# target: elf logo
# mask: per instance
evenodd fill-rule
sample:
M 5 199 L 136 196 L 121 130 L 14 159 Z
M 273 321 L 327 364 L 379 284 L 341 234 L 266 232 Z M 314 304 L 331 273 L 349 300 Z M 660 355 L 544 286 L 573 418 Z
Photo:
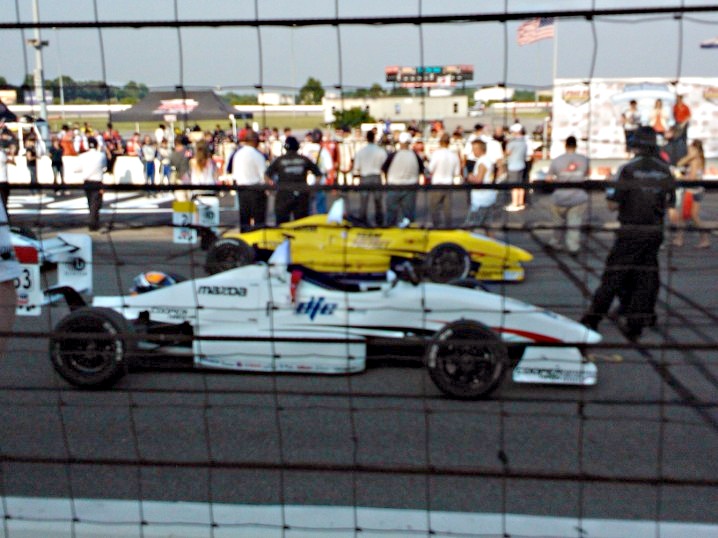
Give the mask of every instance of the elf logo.
M 314 320 L 317 315 L 333 315 L 338 305 L 337 303 L 327 303 L 323 297 L 317 298 L 313 297 L 308 301 L 299 303 L 296 308 L 295 313 L 300 315 L 304 314 L 309 316 L 310 320 Z

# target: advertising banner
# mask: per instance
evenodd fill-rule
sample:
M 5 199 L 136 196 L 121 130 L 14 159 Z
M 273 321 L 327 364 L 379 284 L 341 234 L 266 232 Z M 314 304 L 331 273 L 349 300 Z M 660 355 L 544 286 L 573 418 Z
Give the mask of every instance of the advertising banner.
M 681 95 L 692 112 L 688 132 L 689 141 L 696 138 L 703 141 L 706 158 L 718 158 L 718 78 L 704 78 L 694 77 L 674 81 L 667 78 L 617 79 L 595 79 L 588 81 L 573 79 L 556 79 L 554 89 L 551 158 L 564 152 L 563 142 L 570 135 L 576 136 L 579 141 L 579 151 L 594 159 L 622 159 L 627 156 L 622 118 L 631 100 L 636 100 L 642 124 L 649 125 L 657 100 L 661 101 L 663 111 L 669 126 L 673 124 L 673 108 L 677 95 Z

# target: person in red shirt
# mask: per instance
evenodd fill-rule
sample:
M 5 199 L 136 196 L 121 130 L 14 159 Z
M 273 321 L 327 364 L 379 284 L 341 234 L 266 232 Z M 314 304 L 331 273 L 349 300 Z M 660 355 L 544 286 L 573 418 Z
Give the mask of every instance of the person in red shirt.
M 63 125 L 60 135 L 60 144 L 63 152 L 63 156 L 73 156 L 77 155 L 74 145 L 73 140 L 73 132 L 68 125 Z
M 690 119 L 691 119 L 691 112 L 689 106 L 684 102 L 683 95 L 676 95 L 676 101 L 673 108 L 673 113 L 675 125 L 674 126 L 674 136 L 687 142 L 687 131 Z
M 139 156 L 141 146 L 140 133 L 135 132 L 130 139 L 128 139 L 126 146 L 126 155 L 131 156 Z

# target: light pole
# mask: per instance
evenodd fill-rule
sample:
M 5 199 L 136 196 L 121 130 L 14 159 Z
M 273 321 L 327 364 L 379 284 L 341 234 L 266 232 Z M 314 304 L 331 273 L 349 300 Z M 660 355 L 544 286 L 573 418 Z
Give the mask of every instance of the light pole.
M 58 67 L 60 100 L 61 110 L 61 116 L 64 122 L 65 118 L 65 111 L 64 107 L 65 103 L 64 94 L 64 88 L 63 77 L 62 73 L 61 60 L 60 41 L 58 32 L 56 27 L 52 29 L 54 30 L 57 44 L 56 53 L 57 51 L 57 61 Z
M 36 98 L 40 105 L 40 114 L 45 123 L 41 124 L 41 134 L 45 143 L 46 147 L 49 147 L 49 130 L 47 127 L 47 110 L 44 93 L 44 83 L 42 53 L 42 48 L 48 45 L 48 41 L 42 41 L 40 34 L 40 28 L 36 26 L 34 29 L 34 38 L 27 40 L 27 43 L 35 48 L 35 59 L 34 82 Z M 39 11 L 38 0 L 33 0 L 33 23 L 39 23 Z

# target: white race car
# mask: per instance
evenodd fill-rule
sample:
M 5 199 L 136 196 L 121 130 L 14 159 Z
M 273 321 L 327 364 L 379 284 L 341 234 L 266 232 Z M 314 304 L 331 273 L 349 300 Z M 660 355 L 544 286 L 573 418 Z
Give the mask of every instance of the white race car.
M 172 285 L 137 289 L 135 295 L 95 297 L 91 307 L 69 287 L 49 291 L 63 293 L 72 311 L 58 323 L 50 343 L 50 357 L 57 372 L 70 383 L 82 387 L 110 386 L 141 358 L 161 359 L 181 356 L 197 367 L 244 371 L 346 374 L 363 371 L 373 352 L 413 353 L 417 359 L 423 360 L 436 386 L 447 395 L 465 400 L 485 397 L 498 387 L 506 371 L 512 368 L 515 382 L 595 385 L 597 367 L 582 356 L 582 345 L 599 342 L 602 336 L 567 318 L 547 310 L 480 289 L 433 283 L 420 283 L 407 263 L 405 274 L 382 283 L 343 284 L 315 271 L 270 260 L 267 264 L 248 265 L 203 278 L 182 281 L 160 274 L 158 280 Z

